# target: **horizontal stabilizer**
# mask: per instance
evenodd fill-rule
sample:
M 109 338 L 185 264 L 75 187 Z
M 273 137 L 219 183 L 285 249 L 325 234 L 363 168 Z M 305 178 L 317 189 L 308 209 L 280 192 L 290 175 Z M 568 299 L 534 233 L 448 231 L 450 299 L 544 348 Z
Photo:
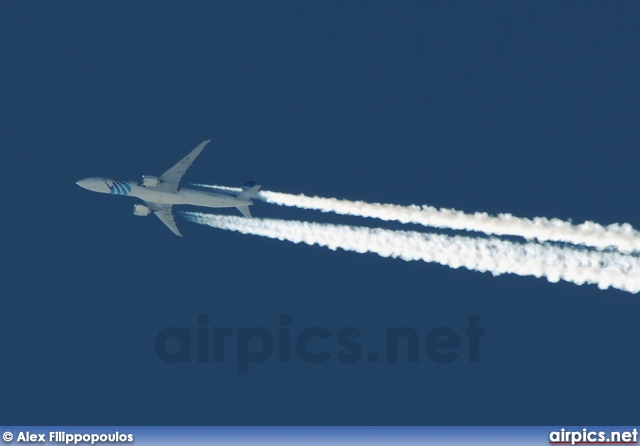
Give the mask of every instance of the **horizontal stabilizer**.
M 238 199 L 243 200 L 250 200 L 251 198 L 257 194 L 261 187 L 261 185 L 255 185 L 255 182 L 254 185 L 247 189 L 244 189 L 237 197 Z
M 244 217 L 248 218 L 252 218 L 252 216 L 251 214 L 248 206 L 237 206 L 237 209 L 241 212 Z

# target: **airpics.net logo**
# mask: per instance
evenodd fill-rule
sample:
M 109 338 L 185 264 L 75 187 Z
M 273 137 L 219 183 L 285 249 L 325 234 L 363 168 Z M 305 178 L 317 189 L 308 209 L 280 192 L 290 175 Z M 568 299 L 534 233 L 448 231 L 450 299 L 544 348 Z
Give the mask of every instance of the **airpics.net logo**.
M 580 430 L 574 430 L 563 428 L 549 433 L 549 445 L 582 445 L 595 444 L 604 445 L 608 444 L 625 445 L 636 445 L 638 442 L 638 432 L 637 428 L 630 429 L 625 431 L 614 431 L 596 430 L 584 428 Z
M 476 315 L 469 316 L 464 326 L 458 328 L 442 326 L 425 330 L 421 330 L 406 326 L 385 328 L 383 341 L 375 343 L 377 348 L 365 349 L 363 341 L 363 331 L 353 326 L 329 329 L 321 326 L 297 327 L 288 314 L 281 315 L 271 327 L 235 327 L 214 325 L 208 315 L 201 314 L 197 319 L 194 327 L 167 327 L 160 329 L 155 338 L 155 352 L 159 359 L 170 364 L 183 363 L 216 364 L 235 363 L 237 375 L 246 375 L 250 368 L 269 361 L 284 364 L 299 362 L 311 364 L 322 364 L 333 360 L 343 364 L 353 364 L 364 360 L 371 364 L 382 362 L 390 364 L 428 362 L 447 364 L 463 361 L 474 363 L 480 362 L 480 347 L 485 331 L 480 325 L 480 318 Z

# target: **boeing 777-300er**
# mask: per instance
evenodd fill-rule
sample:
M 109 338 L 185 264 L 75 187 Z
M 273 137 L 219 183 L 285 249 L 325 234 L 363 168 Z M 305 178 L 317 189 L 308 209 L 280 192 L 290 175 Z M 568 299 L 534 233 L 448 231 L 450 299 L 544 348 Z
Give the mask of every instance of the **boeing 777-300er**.
M 189 154 L 174 166 L 158 177 L 144 175 L 140 183 L 132 181 L 118 181 L 106 178 L 97 177 L 87 178 L 76 182 L 80 187 L 96 192 L 135 197 L 143 200 L 145 204 L 135 204 L 133 213 L 137 216 L 148 216 L 153 212 L 175 235 L 182 236 L 177 227 L 172 212 L 172 205 L 190 205 L 214 208 L 236 207 L 246 217 L 251 218 L 249 207 L 254 203 L 250 200 L 259 190 L 261 186 L 251 182 L 245 184 L 239 193 L 217 190 L 215 191 L 179 188 L 179 184 L 181 179 L 196 158 L 210 141 L 203 141 Z

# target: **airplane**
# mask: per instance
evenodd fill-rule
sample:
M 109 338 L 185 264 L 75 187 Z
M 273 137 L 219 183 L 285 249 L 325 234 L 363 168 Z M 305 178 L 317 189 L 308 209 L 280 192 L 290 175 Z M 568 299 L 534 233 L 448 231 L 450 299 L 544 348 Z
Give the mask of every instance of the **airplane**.
M 219 190 L 215 191 L 179 188 L 180 181 L 188 169 L 210 140 L 206 140 L 201 143 L 182 160 L 158 177 L 143 175 L 141 182 L 129 181 L 120 181 L 99 177 L 93 177 L 80 180 L 75 184 L 85 189 L 96 192 L 134 197 L 143 200 L 145 204 L 135 204 L 133 213 L 137 216 L 147 216 L 153 213 L 176 235 L 182 236 L 176 225 L 172 211 L 172 205 L 190 205 L 214 208 L 236 207 L 244 217 L 251 218 L 249 207 L 254 203 L 250 200 L 259 192 L 261 186 L 252 181 L 245 184 L 239 193 Z

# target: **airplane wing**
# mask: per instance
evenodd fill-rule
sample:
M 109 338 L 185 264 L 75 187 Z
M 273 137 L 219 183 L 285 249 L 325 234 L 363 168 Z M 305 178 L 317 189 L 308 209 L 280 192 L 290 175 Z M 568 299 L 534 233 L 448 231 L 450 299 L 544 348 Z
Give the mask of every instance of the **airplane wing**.
M 197 156 L 200 154 L 203 149 L 211 140 L 206 140 L 201 143 L 189 154 L 179 162 L 164 173 L 158 178 L 163 182 L 157 187 L 164 191 L 171 192 L 176 192 L 178 189 L 180 181 Z
M 161 221 L 175 234 L 179 236 L 182 236 L 175 222 L 174 217 L 172 213 L 172 206 L 163 204 L 155 203 L 147 203 L 148 206 Z

